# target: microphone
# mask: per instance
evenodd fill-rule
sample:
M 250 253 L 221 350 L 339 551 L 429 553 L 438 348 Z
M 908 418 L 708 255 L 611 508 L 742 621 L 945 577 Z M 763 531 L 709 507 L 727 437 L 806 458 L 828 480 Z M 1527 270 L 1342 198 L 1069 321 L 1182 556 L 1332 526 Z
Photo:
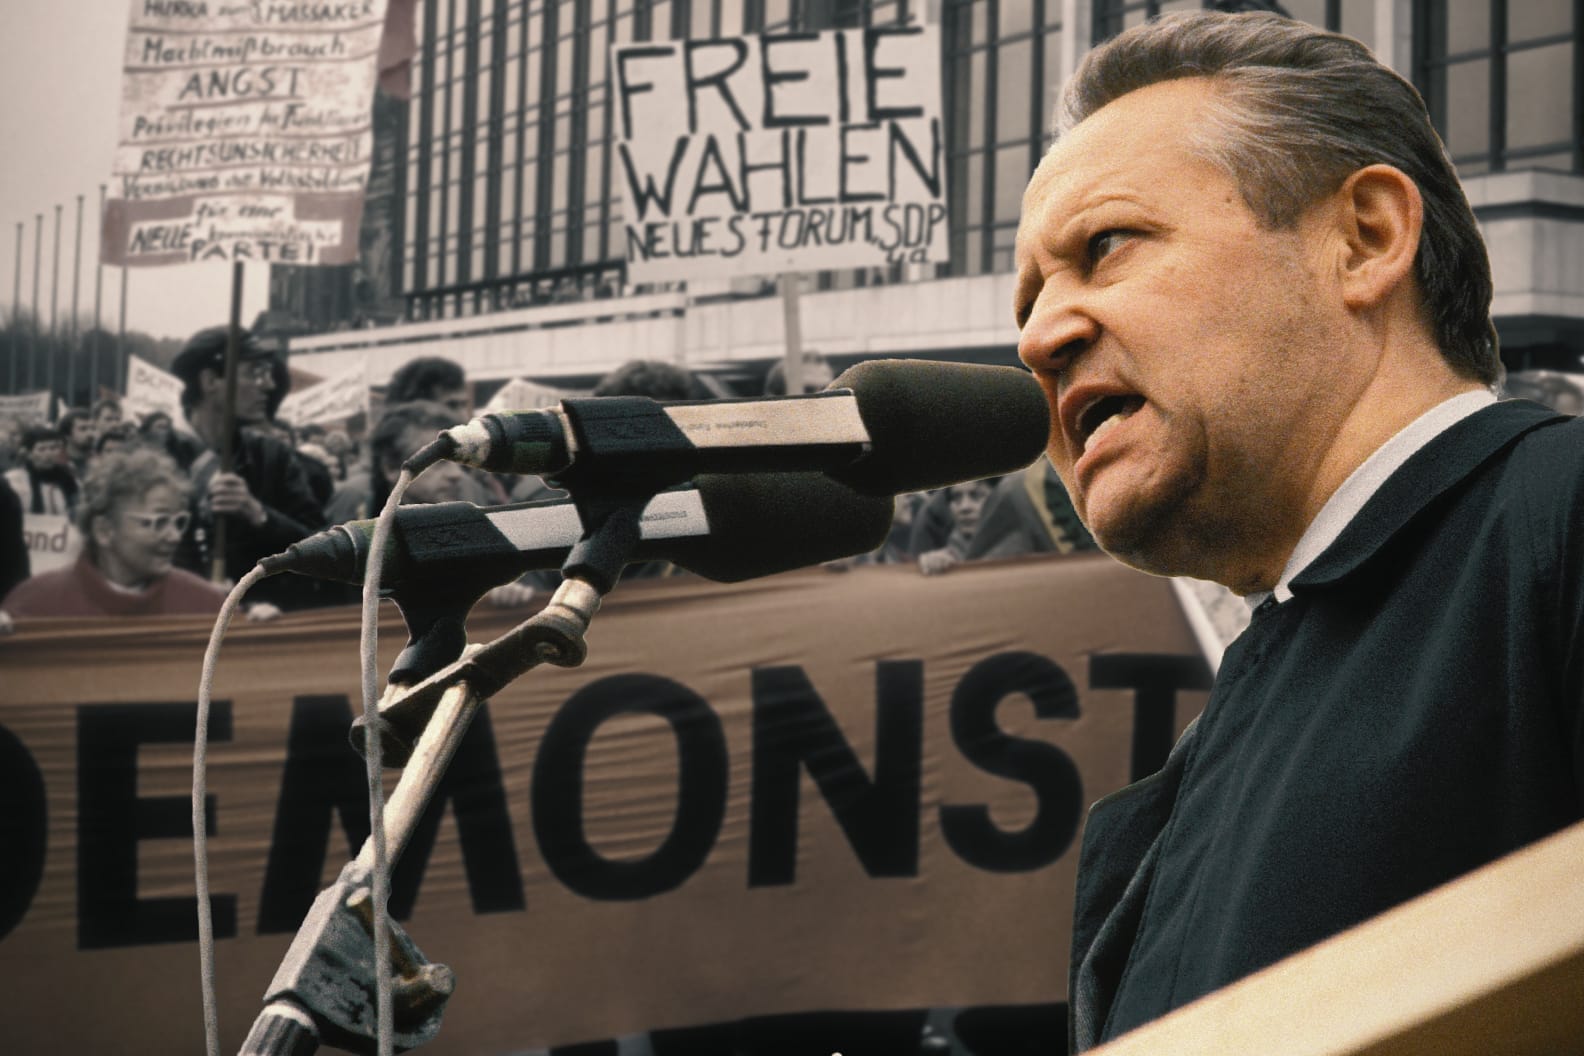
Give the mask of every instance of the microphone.
M 858 493 L 817 473 L 700 475 L 695 486 L 659 493 L 645 506 L 640 523 L 640 538 L 629 562 L 665 560 L 713 581 L 736 582 L 874 550 L 883 543 L 891 526 L 892 500 Z M 532 570 L 559 569 L 585 530 L 574 503 L 554 500 L 485 507 L 463 502 L 398 507 L 385 555 L 380 584 L 387 591 L 440 589 L 450 597 L 476 596 Z M 269 573 L 285 571 L 356 584 L 363 582 L 376 520 L 352 521 L 318 533 L 261 562 Z
M 818 471 L 866 495 L 887 495 L 931 489 L 1022 469 L 1044 450 L 1051 430 L 1045 393 L 1029 373 L 1018 368 L 911 360 L 871 360 L 847 370 L 823 393 L 768 398 L 661 403 L 644 397 L 566 398 L 557 409 L 487 414 L 443 433 L 455 444 L 450 459 L 488 470 L 656 489 L 706 474 Z

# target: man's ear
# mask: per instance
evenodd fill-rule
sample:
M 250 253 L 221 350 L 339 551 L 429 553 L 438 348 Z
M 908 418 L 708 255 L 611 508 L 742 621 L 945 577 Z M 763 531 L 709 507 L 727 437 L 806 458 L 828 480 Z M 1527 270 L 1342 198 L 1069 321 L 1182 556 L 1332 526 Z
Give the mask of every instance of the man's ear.
M 199 373 L 199 385 L 200 391 L 206 394 L 216 391 L 224 385 L 224 377 L 220 372 L 208 367 L 202 367 Z
M 1374 164 L 1352 173 L 1335 195 L 1344 245 L 1341 274 L 1344 301 L 1350 308 L 1365 309 L 1380 305 L 1412 279 L 1423 223 L 1423 201 L 1417 186 L 1404 172 L 1390 165 Z

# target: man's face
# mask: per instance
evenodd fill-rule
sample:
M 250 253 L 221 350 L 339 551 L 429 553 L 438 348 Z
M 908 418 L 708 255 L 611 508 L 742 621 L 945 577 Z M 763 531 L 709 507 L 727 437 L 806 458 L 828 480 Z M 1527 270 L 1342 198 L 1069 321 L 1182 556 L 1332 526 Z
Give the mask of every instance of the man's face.
M 95 425 L 92 419 L 84 417 L 73 420 L 69 439 L 70 445 L 75 451 L 91 450 L 95 437 Z
M 470 390 L 465 386 L 460 388 L 453 389 L 437 390 L 434 395 L 434 401 L 444 405 L 462 421 L 472 418 L 473 403 Z
M 96 434 L 101 434 L 110 428 L 120 423 L 122 419 L 121 408 L 112 404 L 101 407 L 95 418 L 94 423 Z
M 1291 231 L 1262 228 L 1227 175 L 1189 152 L 1189 136 L 1212 92 L 1203 79 L 1184 79 L 1137 90 L 1102 108 L 1051 149 L 1028 186 L 1017 240 L 1019 355 L 1043 384 L 1052 407 L 1053 427 L 1048 452 L 1080 515 L 1105 550 L 1148 572 L 1222 578 L 1224 555 L 1248 551 L 1301 518 L 1301 497 L 1354 392 L 1337 378 L 1348 370 L 1336 354 L 1337 299 L 1325 295 L 1335 273 L 1324 264 L 1331 241 L 1323 207 L 1310 210 Z
M 275 388 L 272 369 L 273 363 L 269 357 L 244 359 L 238 362 L 235 413 L 237 421 L 247 424 L 260 423 L 267 420 L 269 395 Z M 215 406 L 223 406 L 225 390 L 225 379 L 223 375 L 206 369 L 206 398 L 215 401 Z
M 39 440 L 29 449 L 27 456 L 34 469 L 42 471 L 58 468 L 65 463 L 66 449 L 63 441 L 58 439 Z

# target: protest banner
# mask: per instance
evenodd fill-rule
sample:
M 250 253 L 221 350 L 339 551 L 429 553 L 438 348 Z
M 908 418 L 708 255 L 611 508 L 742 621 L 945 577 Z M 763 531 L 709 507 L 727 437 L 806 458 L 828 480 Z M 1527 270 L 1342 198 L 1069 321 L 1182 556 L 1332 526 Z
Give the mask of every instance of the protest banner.
M 103 260 L 117 265 L 162 265 L 204 260 L 263 261 L 303 265 L 348 263 L 357 260 L 359 226 L 373 140 L 370 111 L 387 0 L 358 0 L 348 3 L 229 3 L 224 0 L 132 0 L 125 48 L 122 105 L 103 228 Z
M 136 420 L 152 412 L 159 411 L 170 415 L 173 423 L 179 425 L 186 419 L 181 404 L 182 380 L 134 354 L 129 354 L 127 368 L 127 390 L 122 400 L 123 411 L 128 419 Z
M 23 539 L 29 556 L 29 571 L 32 576 L 70 566 L 74 563 L 82 547 L 82 537 L 67 515 L 23 513 Z
M 971 564 L 928 578 L 906 565 L 807 570 L 731 586 L 678 578 L 621 584 L 592 623 L 583 667 L 539 667 L 495 696 L 474 722 L 393 877 L 391 908 L 427 955 L 458 973 L 435 1053 L 504 1052 L 780 1012 L 1054 1003 L 1064 1000 L 1077 847 L 1087 804 L 1160 765 L 1175 736 L 1202 707 L 1208 674 L 1167 583 L 1094 554 Z M 8 853 L 0 859 L 0 1010 L 14 1051 L 121 1052 L 201 1051 L 189 781 L 195 693 L 209 622 L 195 618 L 25 621 L 0 646 L 0 826 Z M 218 660 L 208 782 L 222 1049 L 235 1051 L 307 906 L 368 832 L 363 762 L 347 747 L 347 727 L 359 705 L 356 608 L 309 611 L 232 629 Z M 492 640 L 526 615 L 483 606 L 468 621 L 474 641 Z M 391 605 L 379 638 L 383 672 L 404 643 Z
M 517 410 L 528 410 L 556 406 L 564 396 L 573 395 L 566 390 L 539 384 L 520 378 L 514 378 L 501 387 L 490 399 L 479 413 L 490 413 Z
M 297 427 L 313 424 L 338 424 L 359 413 L 366 413 L 369 408 L 369 390 L 365 364 L 326 379 L 300 391 L 294 391 L 285 397 L 277 411 L 277 417 Z
M 8 418 L 27 423 L 44 423 L 50 421 L 52 394 L 47 391 L 0 395 L 0 418 Z
M 862 29 L 619 45 L 612 50 L 618 177 L 622 187 L 628 279 L 640 282 L 948 260 L 944 136 L 942 127 L 938 30 L 932 26 L 877 26 Z

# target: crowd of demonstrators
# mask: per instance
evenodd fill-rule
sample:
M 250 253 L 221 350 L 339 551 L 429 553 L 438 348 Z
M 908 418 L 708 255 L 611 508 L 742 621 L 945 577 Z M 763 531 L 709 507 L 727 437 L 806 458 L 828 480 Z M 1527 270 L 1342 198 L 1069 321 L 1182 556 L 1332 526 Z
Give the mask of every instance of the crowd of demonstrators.
M 179 351 L 169 369 L 182 382 L 181 417 L 157 410 L 138 416 L 112 395 L 66 411 L 55 425 L 0 419 L 0 466 L 6 486 L 0 496 L 0 612 L 15 610 L 7 595 L 30 577 L 23 522 L 26 515 L 53 515 L 84 523 L 79 491 L 100 464 L 123 465 L 130 454 L 158 454 L 181 477 L 186 506 L 171 564 L 186 575 L 232 585 L 260 560 L 327 526 L 378 515 L 406 458 L 444 429 L 464 422 L 473 413 L 472 391 L 461 365 L 438 356 L 416 357 L 396 371 L 385 390 L 381 411 L 355 438 L 347 428 L 295 427 L 276 415 L 292 383 L 282 355 L 244 329 L 239 335 L 229 471 L 220 467 L 224 442 L 227 326 L 199 330 Z M 830 566 L 907 562 L 932 575 L 983 557 L 1092 547 L 1061 486 L 1042 464 L 1023 474 L 898 497 L 891 536 L 876 552 Z M 564 499 L 566 494 L 535 475 L 497 475 L 444 463 L 426 472 L 407 494 L 406 502 L 468 501 L 480 505 Z M 591 391 L 594 396 L 645 396 L 662 402 L 719 398 L 719 388 L 674 362 L 634 359 L 605 374 Z M 278 576 L 259 583 L 250 595 L 254 616 L 358 601 L 344 586 L 296 576 Z M 543 596 L 559 579 L 553 570 L 531 574 L 490 594 L 495 605 L 523 605 Z M 802 365 L 801 389 L 818 392 L 834 380 L 833 365 L 816 351 L 806 351 Z M 671 577 L 680 571 L 664 561 L 630 567 L 624 580 Z M 784 363 L 776 362 L 760 382 L 765 395 L 785 394 Z M 87 564 L 71 570 L 78 584 L 100 565 L 86 555 Z M 98 510 L 100 525 L 138 521 L 135 509 L 119 522 Z M 85 550 L 103 552 L 84 529 Z M 110 612 L 152 611 L 125 603 Z

